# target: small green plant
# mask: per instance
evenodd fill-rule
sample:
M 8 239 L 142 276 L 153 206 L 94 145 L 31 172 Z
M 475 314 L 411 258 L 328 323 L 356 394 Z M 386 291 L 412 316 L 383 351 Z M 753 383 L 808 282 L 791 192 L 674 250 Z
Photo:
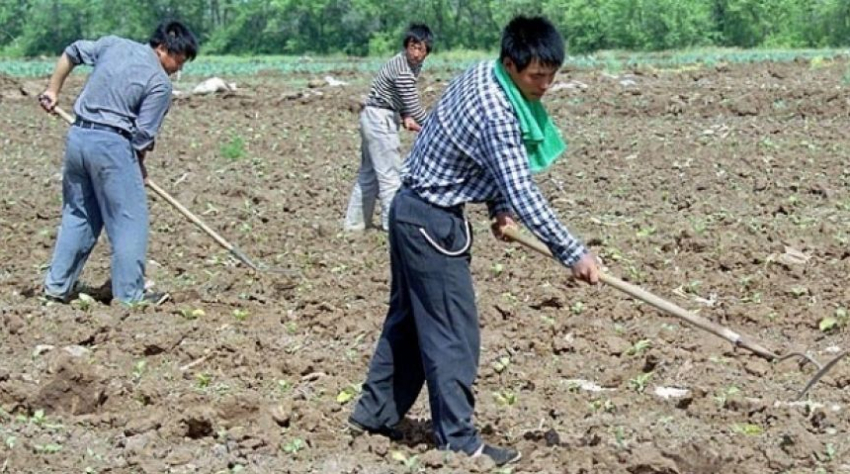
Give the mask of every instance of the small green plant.
M 819 324 L 819 329 L 823 332 L 831 332 L 847 325 L 850 318 L 846 309 L 842 307 L 838 307 L 835 311 L 833 316 L 824 317 Z
M 196 375 L 196 379 L 198 388 L 205 389 L 209 387 L 212 381 L 212 376 L 207 373 L 200 373 Z
M 492 363 L 493 370 L 497 373 L 501 373 L 505 371 L 511 364 L 511 360 L 510 356 L 505 355 L 500 357 Z
M 720 407 L 724 407 L 729 397 L 735 396 L 740 393 L 740 389 L 736 386 L 730 386 L 724 390 L 713 397 L 719 408 Z
M 206 315 L 205 314 L 204 310 L 199 308 L 194 309 L 183 309 L 179 310 L 180 315 L 184 318 L 189 320 L 193 320 Z
M 737 424 L 733 424 L 731 428 L 733 433 L 746 435 L 747 436 L 758 436 L 764 433 L 763 428 L 757 425 L 748 423 L 742 424 L 735 423 Z
M 336 401 L 341 404 L 345 404 L 352 400 L 355 396 L 361 392 L 361 384 L 350 384 L 341 390 L 337 396 Z
M 503 273 L 504 269 L 504 265 L 500 263 L 494 263 L 491 268 L 492 274 L 493 272 L 494 277 L 498 277 L 499 276 Z
M 44 410 L 40 409 L 35 411 L 29 421 L 37 426 L 42 426 L 46 421 L 46 416 Z
M 509 407 L 514 405 L 518 402 L 518 397 L 516 393 L 512 391 L 508 390 L 501 390 L 503 391 L 493 393 L 494 398 L 499 405 L 505 407 Z
M 61 444 L 50 443 L 43 445 L 33 445 L 34 450 L 41 453 L 45 453 L 49 454 L 56 453 L 62 451 L 63 447 Z
M 228 142 L 220 146 L 220 153 L 227 159 L 231 161 L 238 161 L 245 157 L 245 146 L 243 138 L 237 134 L 233 134 Z
M 604 412 L 609 413 L 614 412 L 615 406 L 612 400 L 608 399 L 603 400 L 599 399 L 595 399 L 589 404 L 592 411 L 595 412 L 603 411 Z
M 7 448 L 11 450 L 15 447 L 17 439 L 17 437 L 13 436 L 9 436 L 5 439 L 4 443 L 7 447 Z
M 233 315 L 236 320 L 241 322 L 246 320 L 248 318 L 249 314 L 250 313 L 246 310 L 240 309 L 234 309 L 233 311 Z
M 584 311 L 585 307 L 584 303 L 580 301 L 576 301 L 570 308 L 572 313 L 576 315 L 580 315 Z
M 649 380 L 653 377 L 654 372 L 647 372 L 639 375 L 634 378 L 629 380 L 629 387 L 639 393 L 643 393 L 647 387 Z
M 640 356 L 649 349 L 652 345 L 651 341 L 647 339 L 643 339 L 636 342 L 626 353 L 631 356 Z
M 824 451 L 819 457 L 822 462 L 831 462 L 836 459 L 837 449 L 835 445 L 831 443 L 827 443 L 824 448 Z
M 281 449 L 286 453 L 291 455 L 295 455 L 299 452 L 305 448 L 305 442 L 300 438 L 294 438 L 283 445 Z
M 617 446 L 621 449 L 626 449 L 627 445 L 625 438 L 625 429 L 621 426 L 617 426 L 613 428 L 614 439 Z
M 77 299 L 73 300 L 71 303 L 72 306 L 85 312 L 89 312 L 96 301 L 89 295 L 84 293 L 79 293 Z
M 418 456 L 412 456 L 408 457 L 403 453 L 399 451 L 394 451 L 391 455 L 393 460 L 400 462 L 405 466 L 406 471 L 410 473 L 417 472 L 419 469 L 419 461 Z
M 146 372 L 147 364 L 146 360 L 143 359 L 136 362 L 133 367 L 132 375 L 134 382 L 138 383 L 145 373 Z

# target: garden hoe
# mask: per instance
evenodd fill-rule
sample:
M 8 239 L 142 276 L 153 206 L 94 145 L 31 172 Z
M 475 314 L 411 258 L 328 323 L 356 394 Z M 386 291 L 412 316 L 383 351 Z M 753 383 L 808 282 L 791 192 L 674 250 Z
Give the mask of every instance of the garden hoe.
M 792 352 L 784 355 L 780 355 L 766 348 L 751 338 L 698 316 L 671 302 L 663 299 L 641 288 L 619 279 L 604 272 L 600 272 L 600 281 L 619 290 L 664 312 L 681 319 L 700 329 L 707 331 L 730 342 L 736 347 L 740 347 L 772 362 L 778 362 L 792 358 L 800 358 L 811 363 L 817 367 L 818 371 L 801 391 L 797 399 L 801 398 L 841 359 L 847 355 L 850 351 L 844 351 L 826 364 L 822 365 L 811 357 L 801 352 Z M 553 257 L 552 253 L 545 244 L 531 236 L 525 235 L 516 228 L 508 228 L 503 231 L 505 237 L 549 257 Z
M 253 270 L 260 272 L 267 272 L 292 276 L 293 272 L 289 270 L 269 266 L 261 262 L 257 264 L 243 252 L 225 239 L 207 225 L 198 217 L 184 206 L 172 196 L 160 187 L 151 179 L 147 178 L 144 183 L 158 196 L 167 202 L 212 238 L 238 260 Z M 54 112 L 71 125 L 74 123 L 74 119 L 69 113 L 58 107 L 54 107 Z

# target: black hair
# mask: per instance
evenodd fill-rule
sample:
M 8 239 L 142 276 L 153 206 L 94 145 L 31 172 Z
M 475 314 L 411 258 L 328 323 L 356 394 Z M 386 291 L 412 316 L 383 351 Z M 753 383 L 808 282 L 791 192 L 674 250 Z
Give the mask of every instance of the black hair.
M 188 61 L 194 60 L 198 52 L 198 43 L 194 34 L 181 21 L 165 21 L 160 23 L 149 39 L 149 43 L 151 47 L 156 48 L 162 44 L 170 54 L 183 54 Z
M 563 64 L 565 56 L 565 49 L 563 37 L 549 20 L 543 17 L 526 17 L 521 15 L 514 18 L 508 23 L 503 32 L 501 42 L 500 61 L 509 58 L 520 72 L 524 70 L 534 59 L 544 66 L 558 68 Z
M 426 51 L 430 53 L 433 46 L 434 36 L 431 30 L 427 25 L 420 23 L 411 23 L 405 33 L 403 44 L 404 48 L 407 48 L 410 43 L 413 42 L 424 43 L 426 47 Z

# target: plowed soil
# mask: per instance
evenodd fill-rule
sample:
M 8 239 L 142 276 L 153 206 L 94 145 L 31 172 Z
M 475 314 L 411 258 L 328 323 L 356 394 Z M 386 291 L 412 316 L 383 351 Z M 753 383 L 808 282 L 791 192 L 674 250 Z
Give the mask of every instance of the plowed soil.
M 342 217 L 360 157 L 356 99 L 365 92 L 369 77 L 346 77 L 354 86 L 304 89 L 283 77 L 232 78 L 240 88 L 228 94 L 177 98 L 148 166 L 151 178 L 252 258 L 296 272 L 291 276 L 251 272 L 164 202 L 152 195 L 148 279 L 174 299 L 158 307 L 125 307 L 108 301 L 109 247 L 104 236 L 82 274 L 85 296 L 66 306 L 41 299 L 40 285 L 55 239 L 61 211 L 61 163 L 67 124 L 45 114 L 6 77 L 0 87 L 0 473 L 53 472 L 291 472 L 296 473 L 495 472 L 491 463 L 436 451 L 431 440 L 427 399 L 423 393 L 403 426 L 403 442 L 350 434 L 344 426 L 387 310 L 389 265 L 385 234 L 375 231 L 349 237 L 341 232 Z M 569 142 L 569 153 L 538 181 L 563 221 L 603 259 L 610 272 L 713 321 L 755 338 L 776 352 L 805 351 L 822 362 L 848 349 L 850 242 L 850 90 L 844 79 L 847 63 L 726 65 L 670 71 L 565 71 L 546 101 Z M 589 287 L 571 282 L 565 267 L 490 236 L 483 205 L 468 207 L 475 234 L 473 269 L 482 328 L 482 361 L 477 387 L 476 420 L 488 442 L 519 447 L 525 456 L 512 472 L 581 473 L 771 473 L 850 472 L 849 359 L 840 362 L 801 402 L 793 402 L 816 368 L 793 361 L 772 364 L 605 286 Z M 448 74 L 426 68 L 422 84 L 429 105 L 445 87 Z M 74 75 L 61 98 L 66 110 L 83 82 Z M 47 80 L 25 82 L 24 88 L 37 93 Z

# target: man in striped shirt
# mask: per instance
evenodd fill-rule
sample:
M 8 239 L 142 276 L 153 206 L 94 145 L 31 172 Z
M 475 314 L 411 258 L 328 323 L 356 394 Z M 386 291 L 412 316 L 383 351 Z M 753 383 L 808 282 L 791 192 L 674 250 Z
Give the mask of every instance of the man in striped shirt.
M 425 121 L 426 114 L 420 102 L 416 84 L 422 65 L 432 46 L 433 36 L 429 28 L 422 24 L 411 24 L 407 31 L 403 42 L 404 50 L 387 62 L 373 81 L 365 107 L 360 115 L 361 147 L 361 162 L 357 179 L 349 201 L 344 227 L 349 231 L 360 231 L 370 226 L 377 197 L 381 199 L 381 227 L 387 231 L 390 204 L 401 183 L 399 178 L 402 161 L 400 152 L 399 121 L 408 130 L 418 132 Z
M 471 229 L 464 216 L 464 203 L 487 202 L 495 236 L 502 239 L 504 228 L 515 225 L 514 215 L 542 240 L 562 263 L 572 269 L 574 277 L 595 285 L 600 277 L 594 256 L 559 222 L 531 177 L 530 149 L 526 142 L 516 100 L 523 100 L 522 105 L 538 102 L 552 83 L 565 57 L 563 39 L 548 19 L 516 17 L 504 29 L 499 61 L 477 64 L 452 81 L 417 138 L 403 174 L 403 187 L 394 199 L 390 214 L 391 285 L 390 306 L 361 395 L 349 421 L 354 430 L 399 437 L 396 427 L 414 402 L 426 381 L 437 447 L 463 452 L 473 456 L 488 455 L 498 466 L 516 461 L 521 456 L 516 450 L 484 444 L 473 422 L 474 395 L 472 386 L 477 374 L 480 346 L 479 328 L 470 268 Z

